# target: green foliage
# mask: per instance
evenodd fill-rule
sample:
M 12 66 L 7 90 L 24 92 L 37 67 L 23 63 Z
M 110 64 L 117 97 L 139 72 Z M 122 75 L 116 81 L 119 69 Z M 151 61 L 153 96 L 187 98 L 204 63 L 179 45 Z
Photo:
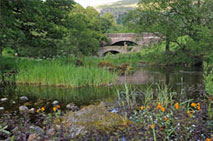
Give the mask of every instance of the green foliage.
M 94 86 L 105 85 L 109 84 L 115 80 L 116 74 L 112 74 L 109 72 L 100 68 L 94 67 L 84 67 L 82 66 L 78 67 L 73 64 L 65 64 L 60 61 L 61 60 L 51 61 L 39 61 L 38 59 L 37 63 L 26 62 L 18 66 L 18 73 L 16 77 L 17 84 L 18 83 L 37 85 L 44 85 L 70 87 Z
M 171 54 L 170 50 L 173 50 L 173 46 L 177 46 L 176 47 L 174 54 L 179 57 L 178 62 L 182 62 L 188 58 L 192 60 L 192 64 L 196 62 L 201 62 L 207 58 L 213 53 L 212 30 L 212 15 L 213 11 L 212 10 L 213 4 L 211 0 L 202 1 L 198 0 L 186 0 L 180 1 L 172 0 L 141 0 L 138 5 L 140 6 L 135 10 L 130 12 L 126 18 L 127 25 L 129 26 L 137 32 L 141 33 L 146 32 L 150 32 L 160 37 L 161 37 L 162 41 L 165 41 L 164 45 L 167 53 Z M 188 63 L 190 63 L 190 61 L 185 62 Z M 183 57 L 183 59 L 180 58 Z

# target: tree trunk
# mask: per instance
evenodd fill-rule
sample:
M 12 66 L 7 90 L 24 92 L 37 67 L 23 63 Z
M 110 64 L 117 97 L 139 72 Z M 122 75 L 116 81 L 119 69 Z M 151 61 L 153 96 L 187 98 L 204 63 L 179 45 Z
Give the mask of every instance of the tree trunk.
M 2 56 L 2 52 L 3 50 L 1 46 L 0 47 L 0 56 Z
M 170 50 L 170 42 L 167 38 L 166 40 L 166 52 L 169 52 Z

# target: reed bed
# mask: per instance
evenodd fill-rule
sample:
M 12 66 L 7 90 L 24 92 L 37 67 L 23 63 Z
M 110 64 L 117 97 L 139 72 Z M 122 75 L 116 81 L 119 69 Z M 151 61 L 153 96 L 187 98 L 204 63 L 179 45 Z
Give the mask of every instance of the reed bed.
M 65 64 L 60 61 L 55 60 L 55 61 L 44 62 L 36 63 L 22 63 L 18 68 L 18 73 L 16 77 L 17 84 L 18 83 L 26 84 L 39 85 L 55 86 L 64 87 L 73 87 L 71 88 L 77 87 L 90 86 L 94 86 L 107 85 L 114 82 L 116 78 L 117 75 L 114 73 L 110 73 L 109 71 L 93 66 L 95 67 L 89 67 L 79 66 L 79 67 L 72 64 Z

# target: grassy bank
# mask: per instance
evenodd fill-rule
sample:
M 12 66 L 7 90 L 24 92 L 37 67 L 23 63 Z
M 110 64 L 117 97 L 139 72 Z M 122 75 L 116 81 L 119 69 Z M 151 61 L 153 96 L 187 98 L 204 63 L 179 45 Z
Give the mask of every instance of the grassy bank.
M 16 69 L 17 72 L 16 77 L 16 83 L 35 85 L 59 86 L 64 87 L 73 87 L 94 86 L 107 85 L 114 82 L 116 78 L 116 73 L 112 73 L 96 66 L 79 66 L 75 65 L 72 61 L 68 62 L 64 59 L 52 60 L 27 59 L 19 58 L 10 58 L 0 57 L 1 62 L 5 62 L 1 64 L 1 65 L 3 69 Z

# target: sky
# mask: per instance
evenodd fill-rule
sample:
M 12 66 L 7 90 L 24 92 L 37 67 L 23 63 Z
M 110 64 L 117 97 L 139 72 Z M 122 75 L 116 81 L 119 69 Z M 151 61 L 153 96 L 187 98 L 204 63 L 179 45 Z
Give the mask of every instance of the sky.
M 84 7 L 91 6 L 95 6 L 109 3 L 120 1 L 121 0 L 75 0 L 76 2 L 80 4 Z

